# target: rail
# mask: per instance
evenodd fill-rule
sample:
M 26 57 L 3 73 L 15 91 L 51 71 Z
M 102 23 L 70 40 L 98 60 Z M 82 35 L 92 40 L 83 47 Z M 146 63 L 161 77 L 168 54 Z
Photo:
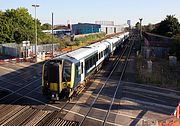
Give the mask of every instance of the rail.
M 90 106 L 90 108 L 87 113 L 86 113 L 84 117 L 80 123 L 79 125 L 81 126 L 90 112 L 92 110 L 93 106 L 97 100 L 100 95 L 100 94 L 104 88 L 107 84 L 107 83 L 110 79 L 113 73 L 116 69 L 119 64 L 120 60 L 120 58 L 121 60 L 128 48 L 128 46 L 125 46 L 125 49 L 124 49 L 122 54 L 117 58 L 116 57 L 116 61 L 114 66 L 108 77 L 104 83 L 100 90 L 96 96 L 96 97 Z M 132 50 L 132 45 L 131 48 Z M 125 67 L 124 70 L 125 72 Z M 122 76 L 121 77 L 122 79 Z

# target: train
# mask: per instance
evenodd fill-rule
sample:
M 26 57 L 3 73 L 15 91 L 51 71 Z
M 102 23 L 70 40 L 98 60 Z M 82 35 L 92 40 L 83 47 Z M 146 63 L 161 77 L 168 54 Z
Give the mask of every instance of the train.
M 96 70 L 98 71 L 104 60 L 105 60 L 119 47 L 125 42 L 125 40 L 129 38 L 129 32 L 125 32 L 123 33 L 115 36 L 90 45 L 85 46 L 73 51 L 63 54 L 45 62 L 42 67 L 42 90 L 43 94 L 48 95 L 54 100 L 59 100 L 60 98 L 65 97 L 69 98 L 78 91 L 78 90 L 85 82 L 88 77 L 92 72 L 92 71 Z

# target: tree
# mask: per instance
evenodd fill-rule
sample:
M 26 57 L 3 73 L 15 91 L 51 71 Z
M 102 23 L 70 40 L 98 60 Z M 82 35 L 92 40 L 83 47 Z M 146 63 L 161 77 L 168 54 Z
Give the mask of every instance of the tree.
M 35 19 L 31 16 L 26 8 L 19 8 L 15 9 L 9 9 L 4 12 L 5 11 L 0 11 L 0 44 L 7 43 L 22 43 L 22 41 L 24 41 L 28 40 L 32 43 L 35 43 Z M 42 28 L 49 29 L 51 29 L 51 25 L 47 23 L 41 26 L 41 23 L 38 19 L 37 22 L 37 30 L 38 40 L 38 44 L 43 43 L 49 43 L 51 39 L 51 36 L 47 35 L 46 34 L 42 32 Z
M 43 30 L 50 30 L 51 29 L 51 25 L 52 24 L 46 23 L 42 25 L 41 28 Z
M 151 32 L 154 28 L 152 24 L 150 23 L 149 23 L 146 30 L 149 32 Z
M 177 34 L 179 31 L 180 25 L 177 18 L 176 19 L 174 15 L 167 15 L 166 19 L 160 22 L 159 26 L 156 28 L 156 33 L 162 35 L 169 37 L 173 37 L 172 36 Z
M 0 43 L 8 43 L 13 42 L 20 43 L 23 41 L 28 40 L 32 42 L 33 44 L 35 41 L 35 29 L 34 20 L 26 8 L 19 8 L 15 9 L 9 9 L 4 12 L 0 11 Z M 41 29 L 41 25 L 40 21 L 37 21 L 37 24 L 38 36 L 41 37 L 42 30 Z
M 6 10 L 5 14 L 8 19 L 12 21 L 12 25 L 13 25 L 11 29 L 12 34 L 11 32 L 13 38 L 16 43 L 21 43 L 21 42 L 26 40 L 30 40 L 31 42 L 34 41 L 34 36 L 33 38 L 34 32 L 34 21 L 32 17 L 29 13 L 27 9 L 25 8 L 18 8 L 16 9 Z
M 137 30 L 140 30 L 140 23 L 138 21 L 135 26 Z

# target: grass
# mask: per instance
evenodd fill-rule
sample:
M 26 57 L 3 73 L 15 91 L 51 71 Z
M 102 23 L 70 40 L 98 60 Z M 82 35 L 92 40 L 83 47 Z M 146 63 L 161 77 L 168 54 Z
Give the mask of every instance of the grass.
M 104 38 L 105 37 L 105 33 L 97 33 L 95 34 L 91 34 L 83 36 L 84 37 L 75 38 L 75 40 L 71 42 L 70 41 L 66 43 L 66 47 L 65 45 L 66 48 L 76 49 L 90 44 L 96 41 L 98 41 Z
M 141 56 L 140 56 L 138 57 L 137 58 L 136 69 L 137 73 L 136 76 L 136 80 L 139 84 L 140 83 L 148 84 L 161 87 L 168 88 L 176 90 L 180 90 L 180 84 L 177 82 L 180 82 L 180 62 L 177 62 L 177 65 L 173 67 L 169 66 L 169 62 L 168 59 L 156 58 L 152 58 L 148 59 L 151 60 L 153 65 L 152 66 L 152 72 L 149 72 L 147 66 L 147 60 L 145 59 Z

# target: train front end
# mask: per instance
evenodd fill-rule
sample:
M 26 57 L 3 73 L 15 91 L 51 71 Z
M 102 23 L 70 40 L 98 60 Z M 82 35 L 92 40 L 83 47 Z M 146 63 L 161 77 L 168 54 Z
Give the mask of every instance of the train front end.
M 50 96 L 52 100 L 59 100 L 60 98 L 69 97 L 69 95 L 72 89 L 73 84 L 71 80 L 72 80 L 73 71 L 72 68 L 72 63 L 68 61 L 60 60 L 51 60 L 44 63 L 42 70 L 42 88 L 43 94 Z

